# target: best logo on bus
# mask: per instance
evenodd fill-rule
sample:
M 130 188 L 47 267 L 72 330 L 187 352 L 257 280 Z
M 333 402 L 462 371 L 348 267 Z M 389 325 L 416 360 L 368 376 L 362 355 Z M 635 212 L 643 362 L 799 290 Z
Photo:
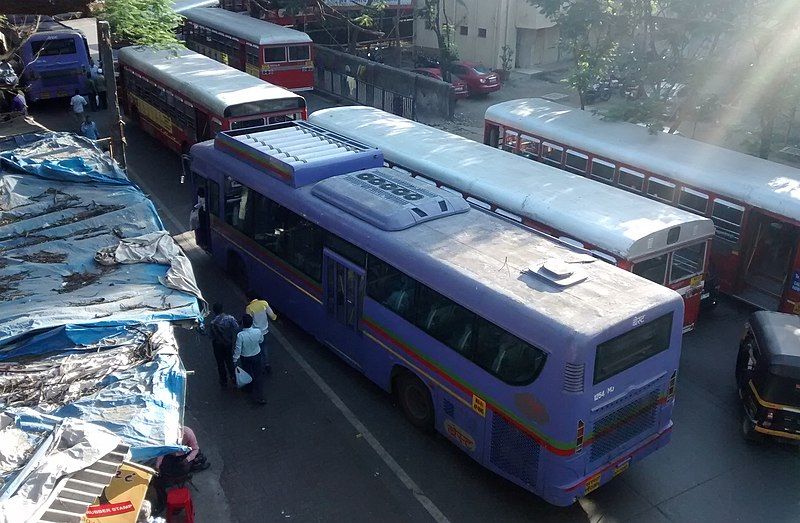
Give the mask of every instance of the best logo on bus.
M 462 446 L 471 451 L 475 451 L 476 447 L 475 441 L 469 434 L 449 420 L 446 420 L 444 426 L 447 434 Z

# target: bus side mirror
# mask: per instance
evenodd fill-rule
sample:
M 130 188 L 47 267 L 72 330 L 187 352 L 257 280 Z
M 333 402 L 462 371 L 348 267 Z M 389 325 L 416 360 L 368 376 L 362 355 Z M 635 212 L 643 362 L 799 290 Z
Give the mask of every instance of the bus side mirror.
M 191 172 L 191 157 L 187 154 L 181 155 L 182 174 L 180 182 L 182 185 L 185 181 L 185 178 L 189 176 Z

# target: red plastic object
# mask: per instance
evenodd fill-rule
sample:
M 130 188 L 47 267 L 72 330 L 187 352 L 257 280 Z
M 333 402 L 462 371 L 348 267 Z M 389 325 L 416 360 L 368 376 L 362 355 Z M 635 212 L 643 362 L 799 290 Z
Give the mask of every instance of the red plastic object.
M 192 500 L 190 492 L 188 488 L 183 487 L 179 488 L 174 488 L 168 491 L 167 496 L 167 502 L 166 519 L 167 523 L 194 523 L 194 513 Z

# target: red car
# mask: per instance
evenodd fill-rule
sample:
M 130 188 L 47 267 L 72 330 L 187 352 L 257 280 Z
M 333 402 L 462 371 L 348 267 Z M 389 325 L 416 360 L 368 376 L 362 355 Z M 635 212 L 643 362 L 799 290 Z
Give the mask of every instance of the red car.
M 451 68 L 452 72 L 468 85 L 469 96 L 485 94 L 499 90 L 502 86 L 498 75 L 481 64 L 473 62 L 463 61 L 453 62 Z
M 453 87 L 456 98 L 466 98 L 470 94 L 466 83 L 454 75 L 453 75 L 450 83 Z M 443 77 L 439 68 L 416 68 L 412 72 L 425 76 L 443 81 Z

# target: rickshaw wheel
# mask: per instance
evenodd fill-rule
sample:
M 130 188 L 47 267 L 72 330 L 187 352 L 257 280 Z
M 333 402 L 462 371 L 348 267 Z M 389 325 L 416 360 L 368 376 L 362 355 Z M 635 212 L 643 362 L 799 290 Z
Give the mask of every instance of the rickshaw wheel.
M 753 425 L 746 414 L 742 414 L 742 433 L 745 440 L 750 443 L 756 443 L 760 442 L 762 438 L 760 434 L 756 431 Z

